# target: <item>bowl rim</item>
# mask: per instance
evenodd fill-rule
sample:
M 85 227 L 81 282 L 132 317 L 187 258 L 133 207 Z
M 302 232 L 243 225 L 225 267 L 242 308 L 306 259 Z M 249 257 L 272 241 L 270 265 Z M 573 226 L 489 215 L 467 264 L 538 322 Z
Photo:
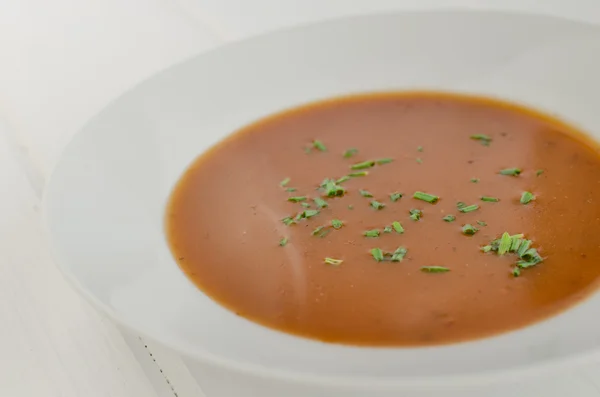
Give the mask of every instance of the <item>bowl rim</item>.
M 109 101 L 81 126 L 61 151 L 59 159 L 54 165 L 43 189 L 41 201 L 41 210 L 44 233 L 48 242 L 51 257 L 60 272 L 71 286 L 75 290 L 103 314 L 108 316 L 120 326 L 139 335 L 169 348 L 178 355 L 196 360 L 201 363 L 246 375 L 267 379 L 328 387 L 350 387 L 371 390 L 394 390 L 400 388 L 431 388 L 461 386 L 475 386 L 502 382 L 509 378 L 532 378 L 549 372 L 572 368 L 596 361 L 600 356 L 600 349 L 566 355 L 559 358 L 545 358 L 536 363 L 505 369 L 484 372 L 422 377 L 392 377 L 380 378 L 369 376 L 323 376 L 291 370 L 283 370 L 252 363 L 241 362 L 204 351 L 186 352 L 183 346 L 171 341 L 163 341 L 134 326 L 125 318 L 103 303 L 79 283 L 75 276 L 63 266 L 56 248 L 52 243 L 48 206 L 49 187 L 54 183 L 56 172 L 63 160 L 63 156 L 73 145 L 73 141 L 108 108 L 123 97 L 157 76 L 192 60 L 225 50 L 230 50 L 267 37 L 345 21 L 372 19 L 397 15 L 412 15 L 416 16 L 433 15 L 492 15 L 506 18 L 523 17 L 566 22 L 596 28 L 600 31 L 600 26 L 580 19 L 531 12 L 469 9 L 454 7 L 441 7 L 431 10 L 396 10 L 389 12 L 378 12 L 352 16 L 332 17 L 273 30 L 237 40 L 230 41 L 211 49 L 194 54 L 167 66 L 129 87 Z

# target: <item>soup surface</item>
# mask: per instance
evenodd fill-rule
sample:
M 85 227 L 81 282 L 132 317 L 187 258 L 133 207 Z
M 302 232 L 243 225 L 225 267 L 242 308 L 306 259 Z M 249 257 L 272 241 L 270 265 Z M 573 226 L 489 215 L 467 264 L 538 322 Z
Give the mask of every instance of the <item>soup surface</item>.
M 330 100 L 281 113 L 246 127 L 197 159 L 183 176 L 174 190 L 167 211 L 167 234 L 175 258 L 188 277 L 210 297 L 241 316 L 282 331 L 330 342 L 359 345 L 403 346 L 443 344 L 482 337 L 521 327 L 557 313 L 585 297 L 595 286 L 600 270 L 600 160 L 597 147 L 574 129 L 553 118 L 522 107 L 490 99 L 438 93 L 413 92 L 355 96 Z

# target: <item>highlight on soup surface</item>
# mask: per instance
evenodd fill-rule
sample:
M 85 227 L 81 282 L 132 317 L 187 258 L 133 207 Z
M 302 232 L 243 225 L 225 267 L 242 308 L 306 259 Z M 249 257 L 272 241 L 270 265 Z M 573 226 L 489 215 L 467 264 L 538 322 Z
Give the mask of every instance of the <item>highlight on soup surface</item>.
M 522 327 L 556 314 L 586 297 L 596 287 L 600 268 L 600 178 L 600 158 L 597 145 L 566 123 L 524 107 L 492 99 L 441 93 L 409 92 L 351 96 L 315 103 L 271 116 L 244 128 L 198 158 L 183 175 L 174 190 L 167 209 L 166 225 L 168 241 L 179 266 L 204 293 L 239 315 L 277 330 L 324 341 L 353 345 L 388 346 L 436 345 L 485 337 Z

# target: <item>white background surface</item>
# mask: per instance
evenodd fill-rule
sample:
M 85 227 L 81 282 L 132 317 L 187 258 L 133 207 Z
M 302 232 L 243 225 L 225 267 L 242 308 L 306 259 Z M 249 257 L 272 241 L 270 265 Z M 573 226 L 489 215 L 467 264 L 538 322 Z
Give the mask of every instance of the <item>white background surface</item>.
M 195 381 L 203 376 L 191 372 L 181 359 L 160 346 L 146 346 L 138 337 L 118 328 L 93 310 L 68 287 L 50 260 L 42 232 L 38 206 L 44 182 L 64 146 L 81 125 L 108 102 L 128 88 L 159 70 L 192 55 L 223 43 L 276 28 L 319 19 L 394 9 L 424 9 L 462 6 L 546 13 L 600 23 L 600 4 L 594 0 L 236 0 L 2 0 L 0 4 L 0 189 L 0 396 L 94 397 L 99 396 L 198 397 L 201 392 Z M 534 385 L 524 385 L 514 392 L 515 396 L 600 396 L 600 366 L 586 368 Z

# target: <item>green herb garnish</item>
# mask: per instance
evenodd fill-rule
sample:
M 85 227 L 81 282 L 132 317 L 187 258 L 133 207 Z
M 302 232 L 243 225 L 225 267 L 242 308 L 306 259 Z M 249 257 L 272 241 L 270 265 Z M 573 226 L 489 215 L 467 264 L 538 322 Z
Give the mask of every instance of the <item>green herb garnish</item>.
M 521 174 L 522 170 L 518 168 L 508 168 L 500 171 L 499 170 L 499 174 L 503 175 L 512 176 L 517 176 Z
M 489 146 L 492 140 L 493 139 L 489 136 L 484 134 L 475 134 L 470 136 L 470 139 L 479 141 L 483 146 Z
M 472 212 L 480 208 L 479 207 L 479 206 L 475 204 L 472 205 L 464 206 L 460 208 L 459 207 L 459 211 L 463 213 L 467 213 Z
M 297 222 L 291 217 L 286 217 L 282 219 L 282 222 L 287 226 L 289 226 Z
M 421 219 L 422 215 L 422 211 L 418 209 L 411 209 L 410 211 L 409 209 L 410 218 L 415 221 L 417 221 Z
M 325 195 L 329 197 L 342 196 L 344 195 L 346 191 L 341 185 L 337 184 L 335 180 L 329 179 L 325 179 L 320 186 L 321 190 L 325 193 Z
M 450 222 L 448 223 L 455 221 L 456 217 L 453 215 L 447 215 L 442 218 L 445 222 Z
M 403 247 L 398 247 L 391 256 L 391 261 L 394 262 L 400 262 L 403 260 L 407 253 L 407 249 Z
M 466 206 L 466 203 L 462 202 L 457 202 L 456 206 L 458 210 L 459 209 L 460 209 Z
M 374 200 L 373 199 L 370 203 L 370 206 L 376 210 L 380 210 L 384 208 L 385 206 L 386 205 L 378 201 Z
M 391 158 L 381 158 L 383 159 L 379 159 L 375 160 L 376 164 L 381 165 L 390 163 L 394 160 Z
M 358 170 L 370 168 L 374 166 L 375 165 L 375 161 L 371 161 L 366 161 L 354 164 L 349 167 L 354 170 Z
M 512 275 L 515 277 L 519 277 L 520 275 L 520 271 L 519 267 L 514 267 L 512 271 Z
M 291 178 L 287 177 L 280 182 L 280 186 L 283 187 L 287 186 L 291 180 Z
M 394 229 L 398 234 L 402 234 L 404 233 L 404 229 L 400 222 L 396 221 L 395 220 L 392 224 L 392 226 Z
M 521 204 L 527 204 L 536 199 L 535 195 L 533 193 L 526 191 L 527 192 L 523 192 L 521 197 L 520 200 Z
M 470 182 L 475 183 L 477 183 L 481 180 L 478 178 L 472 178 L 471 177 Z
M 414 193 L 413 198 L 420 200 L 425 201 L 432 204 L 436 203 L 439 199 L 439 197 L 434 195 L 418 191 Z
M 319 226 L 312 231 L 312 235 L 315 236 L 319 234 L 325 227 L 326 226 Z
M 310 204 L 306 202 L 302 202 L 301 205 L 302 207 L 306 208 L 310 208 Z
M 360 189 L 359 192 L 363 197 L 372 198 L 373 196 L 371 192 L 370 194 L 370 192 L 366 190 Z
M 344 176 L 343 176 L 334 182 L 338 183 L 336 184 L 340 184 L 347 181 L 351 179 L 352 178 L 348 175 Z
M 424 266 L 420 268 L 421 271 L 429 273 L 442 273 L 450 271 L 450 269 L 445 267 L 439 266 Z
M 488 202 L 499 202 L 500 200 L 499 198 L 487 196 L 482 196 L 481 199 L 481 201 Z
M 473 235 L 479 230 L 470 224 L 465 224 L 462 228 L 462 233 L 466 235 Z
M 423 162 L 424 161 L 420 158 L 416 158 L 416 162 L 419 164 L 422 164 Z
M 374 259 L 378 262 L 380 262 L 384 260 L 384 258 L 382 250 L 379 248 L 374 248 L 370 250 L 370 252 Z
M 358 171 L 360 172 L 355 172 L 348 174 L 348 176 L 353 178 L 356 177 L 363 177 L 368 175 L 369 174 L 368 171 Z
M 308 200 L 306 196 L 295 196 L 293 197 L 288 197 L 287 201 L 293 202 L 296 203 Z
M 477 221 L 476 221 L 478 225 L 483 226 L 487 226 L 487 223 L 484 221 L 479 220 Z
M 318 140 L 314 140 L 313 143 L 313 147 L 322 152 L 328 151 L 325 145 L 320 141 Z
M 418 152 L 423 152 L 424 150 L 423 146 L 418 146 L 417 149 Z
M 395 193 L 390 194 L 390 198 L 392 202 L 395 202 L 399 200 L 403 195 L 400 193 L 395 192 Z
M 326 257 L 325 259 L 324 257 L 324 263 L 329 265 L 338 266 L 342 263 L 343 263 L 343 260 Z
M 285 246 L 288 242 L 288 238 L 282 238 L 279 242 L 279 244 L 281 247 Z
M 536 171 L 536 176 L 539 176 L 543 174 L 544 172 L 544 170 L 542 169 L 540 169 Z
M 377 229 L 371 229 L 373 230 L 368 230 L 363 233 L 363 235 L 370 238 L 374 238 L 379 237 L 380 233 L 381 232 Z
M 392 228 L 391 226 L 385 226 L 383 230 L 383 233 L 391 233 L 393 229 Z
M 350 148 L 345 151 L 343 155 L 344 158 L 349 158 L 353 156 L 358 153 L 358 149 L 354 148 Z
M 313 199 L 313 200 L 315 204 L 318 208 L 324 208 L 328 207 L 328 203 L 324 200 L 318 197 L 317 197 Z
M 337 219 L 333 219 L 331 222 L 332 227 L 335 229 L 339 229 L 343 226 L 343 222 L 341 220 Z
M 500 240 L 498 248 L 498 255 L 503 255 L 507 253 L 510 249 L 512 245 L 512 239 L 509 233 L 505 232 L 504 232 Z
M 297 188 L 289 187 L 291 188 L 286 188 L 286 191 L 289 192 L 293 192 L 297 191 Z

